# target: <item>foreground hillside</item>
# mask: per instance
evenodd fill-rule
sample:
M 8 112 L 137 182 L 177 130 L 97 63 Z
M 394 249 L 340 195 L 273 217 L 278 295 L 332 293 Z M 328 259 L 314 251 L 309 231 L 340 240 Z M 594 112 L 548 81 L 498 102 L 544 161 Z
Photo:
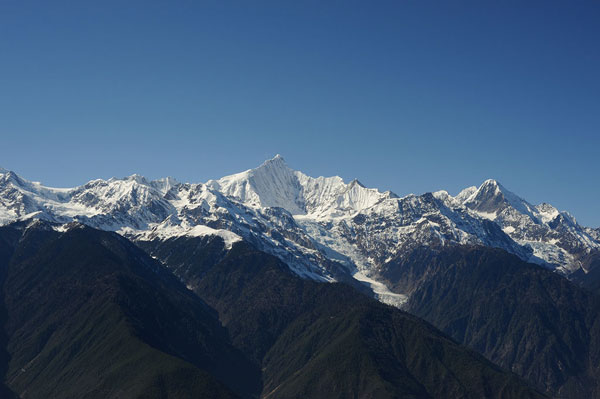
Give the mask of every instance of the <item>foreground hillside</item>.
M 42 398 L 173 397 L 192 398 L 200 396 L 229 398 L 255 389 L 257 371 L 228 340 L 226 332 L 219 324 L 215 312 L 187 290 L 156 262 L 120 236 L 79 226 L 62 233 L 52 230 L 48 225 L 34 222 L 31 226 L 16 225 L 0 228 L 0 264 L 3 280 L 3 330 L 7 334 L 3 340 L 5 385 L 22 398 Z
M 534 398 L 543 397 L 517 376 L 498 367 L 455 342 L 422 320 L 380 303 L 345 285 L 317 283 L 297 277 L 280 261 L 241 242 L 223 254 L 224 242 L 219 240 L 198 271 L 188 270 L 189 275 L 195 275 L 195 296 L 168 271 L 121 236 L 77 225 L 59 227 L 41 222 L 14 224 L 0 229 L 0 247 L 3 288 L 3 363 L 5 390 L 24 398 L 61 397 L 251 397 L 286 398 L 291 397 L 438 398 L 447 397 Z M 197 256 L 207 245 L 197 245 Z

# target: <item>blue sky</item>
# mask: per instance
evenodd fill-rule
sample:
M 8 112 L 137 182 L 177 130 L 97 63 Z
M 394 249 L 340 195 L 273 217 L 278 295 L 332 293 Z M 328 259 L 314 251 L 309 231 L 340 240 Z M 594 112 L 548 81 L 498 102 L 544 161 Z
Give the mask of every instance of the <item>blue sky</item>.
M 460 189 L 493 177 L 532 203 L 546 201 L 574 214 L 581 223 L 600 227 L 600 3 L 593 1 L 451 1 L 381 1 L 375 2 L 325 1 L 115 1 L 87 2 L 1 0 L 0 6 L 0 166 L 51 186 L 73 186 L 94 178 L 140 174 L 153 178 L 171 175 L 182 181 L 202 181 L 254 167 L 280 152 L 291 167 L 312 175 L 337 175 L 401 195 L 444 189 L 455 195 Z

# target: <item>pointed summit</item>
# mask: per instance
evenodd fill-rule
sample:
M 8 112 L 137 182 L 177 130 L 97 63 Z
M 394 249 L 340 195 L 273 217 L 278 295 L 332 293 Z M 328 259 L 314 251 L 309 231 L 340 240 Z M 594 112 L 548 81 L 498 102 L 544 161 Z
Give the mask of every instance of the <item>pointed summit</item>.
M 483 182 L 476 190 L 470 189 L 470 196 L 463 198 L 464 205 L 478 212 L 495 215 L 508 205 L 507 201 L 505 197 L 505 193 L 509 193 L 503 186 L 493 179 L 488 179 Z
M 362 188 L 366 188 L 359 180 L 355 178 L 348 184 L 349 187 L 358 186 Z
M 478 196 L 485 195 L 486 197 L 495 196 L 516 196 L 508 190 L 500 183 L 494 179 L 487 179 L 478 187 L 476 192 Z
M 27 184 L 28 182 L 23 179 L 14 172 L 6 169 L 0 168 L 0 175 L 2 175 L 2 180 L 6 183 L 11 182 L 16 185 L 19 186 L 23 186 Z
M 497 198 L 503 201 L 503 192 L 504 192 L 503 188 L 496 180 L 492 179 L 488 179 L 482 183 L 478 189 L 474 194 L 474 198 L 473 199 L 481 201 L 488 201 Z
M 272 159 L 269 159 L 263 162 L 259 167 L 249 170 L 248 172 L 254 172 L 265 169 L 286 169 L 291 170 L 286 163 L 283 157 L 279 154 L 275 155 Z
M 529 203 L 507 189 L 497 181 L 493 179 L 488 179 L 481 184 L 478 188 L 473 187 L 464 190 L 457 196 L 465 206 L 473 210 L 490 219 L 494 220 L 498 214 L 508 208 L 512 208 L 518 212 L 529 216 L 535 220 L 533 208 Z
M 365 209 L 386 198 L 393 198 L 398 196 L 390 192 L 382 193 L 375 189 L 369 189 L 356 179 L 346 184 L 341 177 L 323 177 L 313 178 L 290 168 L 285 162 L 282 156 L 278 154 L 275 157 L 264 162 L 258 167 L 244 172 L 207 182 L 209 187 L 250 207 L 276 207 L 285 209 L 293 215 L 305 215 L 309 213 L 328 215 L 340 215 Z
M 456 199 L 468 207 L 479 212 L 494 213 L 501 207 L 505 200 L 503 193 L 505 190 L 495 179 L 486 179 L 479 187 L 473 186 L 465 189 L 457 195 Z
M 501 188 L 502 186 L 497 180 L 493 179 L 488 179 L 484 181 L 480 187 L 480 188 L 484 187 L 488 187 Z
M 288 167 L 281 155 L 277 154 L 274 158 L 267 160 L 257 167 L 243 172 L 207 182 L 208 186 L 251 207 L 278 207 L 283 208 L 294 214 L 300 214 L 305 213 L 304 205 L 301 194 L 302 189 L 295 171 Z

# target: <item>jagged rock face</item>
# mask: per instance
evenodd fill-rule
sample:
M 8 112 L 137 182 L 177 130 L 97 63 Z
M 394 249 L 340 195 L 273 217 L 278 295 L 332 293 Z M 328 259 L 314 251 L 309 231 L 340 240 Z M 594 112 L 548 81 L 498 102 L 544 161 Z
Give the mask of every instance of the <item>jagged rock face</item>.
M 533 250 L 533 257 L 523 259 L 555 268 L 568 275 L 582 267 L 581 258 L 596 249 L 600 248 L 600 241 L 597 234 L 591 229 L 580 226 L 569 212 L 561 212 L 551 205 L 546 203 L 534 206 L 512 193 L 498 183 L 492 180 L 488 180 L 478 188 L 469 188 L 460 193 L 455 199 L 478 216 L 492 220 L 497 224 L 516 242 Z
M 53 189 L 22 179 L 12 172 L 0 170 L 0 224 L 33 217 L 60 223 L 78 221 L 100 229 L 116 231 L 136 241 L 166 240 L 172 237 L 218 235 L 229 245 L 242 239 L 262 250 L 279 257 L 301 276 L 326 281 L 356 279 L 368 281 L 386 261 L 420 246 L 479 245 L 501 248 L 525 260 L 538 263 L 568 274 L 580 269 L 584 263 L 581 259 L 600 248 L 600 231 L 580 226 L 573 217 L 547 204 L 533 206 L 490 179 L 478 187 L 470 187 L 454 197 L 443 191 L 403 197 L 365 187 L 356 180 L 346 184 L 340 177 L 311 177 L 288 167 L 280 155 L 256 168 L 202 184 L 179 183 L 170 178 L 151 181 L 137 175 L 122 179 L 96 180 L 72 189 Z M 383 287 L 378 288 L 379 299 L 396 304 L 402 302 Z

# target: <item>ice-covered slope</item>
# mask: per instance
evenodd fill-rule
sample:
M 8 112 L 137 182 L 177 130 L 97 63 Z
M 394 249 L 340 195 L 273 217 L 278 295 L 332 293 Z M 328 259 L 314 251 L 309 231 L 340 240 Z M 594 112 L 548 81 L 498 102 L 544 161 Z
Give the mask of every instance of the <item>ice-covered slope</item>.
M 140 176 L 134 175 L 124 179 L 95 180 L 79 187 L 68 189 L 49 188 L 35 182 L 30 182 L 20 178 L 13 172 L 0 173 L 0 222 L 4 224 L 17 220 L 32 217 L 36 217 L 56 222 L 67 222 L 75 220 L 106 230 L 119 230 L 126 227 L 138 229 L 147 229 L 151 224 L 160 222 L 175 210 L 163 196 L 164 180 L 149 182 Z
M 280 155 L 253 169 L 202 184 L 179 183 L 170 178 L 152 181 L 136 175 L 121 179 L 95 180 L 77 188 L 55 189 L 22 179 L 12 172 L 0 169 L 0 224 L 35 217 L 61 223 L 77 221 L 102 229 L 116 231 L 134 240 L 164 240 L 178 236 L 218 235 L 229 245 L 242 239 L 282 259 L 299 275 L 323 281 L 358 279 L 369 285 L 381 300 L 399 306 L 406 298 L 400 293 L 392 293 L 376 279 L 379 267 L 387 261 L 419 246 L 462 245 L 482 245 L 502 248 L 521 257 L 569 273 L 579 268 L 579 255 L 600 247 L 598 230 L 580 227 L 570 215 L 547 204 L 532 206 L 493 180 L 464 190 L 454 198 L 445 191 L 400 197 L 395 194 L 365 187 L 356 180 L 346 183 L 339 177 L 311 177 L 289 168 Z
M 381 193 L 377 190 L 365 188 L 356 179 L 347 185 L 340 177 L 324 177 L 314 178 L 289 168 L 281 156 L 277 155 L 272 159 L 265 162 L 257 168 L 240 173 L 207 182 L 207 186 L 249 207 L 255 208 L 276 207 L 282 208 L 294 215 L 308 215 L 312 217 L 328 218 L 344 216 L 370 207 L 387 198 L 397 197 L 389 192 Z

